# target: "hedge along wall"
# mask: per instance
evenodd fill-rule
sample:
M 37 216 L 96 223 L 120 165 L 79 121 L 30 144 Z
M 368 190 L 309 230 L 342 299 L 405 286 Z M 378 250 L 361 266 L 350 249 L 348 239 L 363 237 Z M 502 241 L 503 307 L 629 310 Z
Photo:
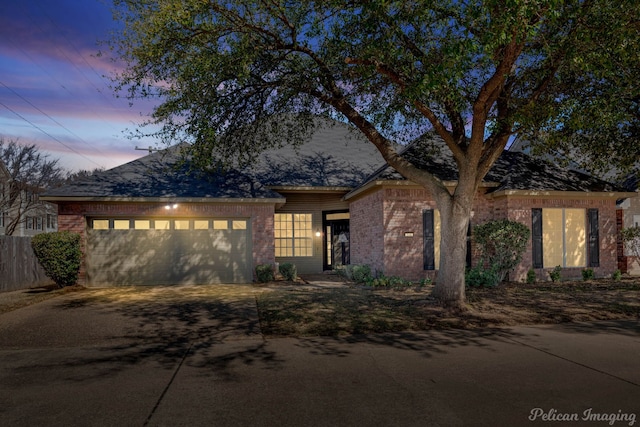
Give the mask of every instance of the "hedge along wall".
M 31 247 L 31 237 L 5 236 L 0 236 L 0 292 L 13 291 L 51 284 L 52 282 L 45 274 L 44 270 L 40 265 Z

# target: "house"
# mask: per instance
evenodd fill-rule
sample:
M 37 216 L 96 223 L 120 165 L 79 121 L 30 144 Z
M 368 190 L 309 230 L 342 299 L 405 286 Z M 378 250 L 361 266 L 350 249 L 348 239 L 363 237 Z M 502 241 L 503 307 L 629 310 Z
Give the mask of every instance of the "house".
M 623 200 L 618 203 L 618 229 L 634 227 L 640 227 L 640 197 L 634 197 Z M 640 276 L 640 259 L 630 253 L 628 249 L 624 247 L 623 243 L 619 241 L 618 251 L 619 267 L 621 271 L 631 275 Z M 640 193 L 640 170 L 631 174 L 623 181 L 622 185 L 627 191 Z
M 80 279 L 89 286 L 230 282 L 251 282 L 255 265 L 293 262 L 301 273 L 318 273 L 343 264 L 369 264 L 374 270 L 411 279 L 436 276 L 439 262 L 439 212 L 428 191 L 404 179 L 385 163 L 375 148 L 345 124 L 325 122 L 313 133 L 311 140 L 297 149 L 288 147 L 266 151 L 252 167 L 220 173 L 194 173 L 182 159 L 180 146 L 159 152 L 66 186 L 49 191 L 42 199 L 59 204 L 59 228 L 82 234 L 84 258 Z M 510 218 L 533 228 L 533 240 L 513 278 L 520 279 L 533 266 L 541 277 L 558 264 L 566 268 L 566 274 L 580 275 L 581 268 L 593 267 L 597 275 L 611 274 L 617 267 L 615 229 L 617 200 L 631 194 L 587 175 L 569 171 L 519 153 L 505 152 L 483 182 L 475 203 L 472 225 L 496 218 Z M 421 167 L 428 168 L 450 186 L 458 179 L 453 160 L 444 154 L 429 162 L 418 155 L 426 144 L 431 151 L 442 146 L 436 138 L 423 138 L 409 145 L 402 154 L 412 158 Z M 469 262 L 476 262 L 469 244 Z
M 617 228 L 618 232 L 622 229 L 640 225 L 640 196 L 619 199 L 617 203 Z M 618 259 L 618 267 L 622 273 L 627 273 L 633 275 L 640 275 L 640 260 L 631 254 L 625 247 L 620 237 L 618 237 L 617 253 Z M 628 193 L 640 193 L 640 160 L 636 164 L 636 170 L 627 175 L 618 185 Z M 517 138 L 509 148 L 509 151 L 529 153 L 531 149 L 527 141 Z M 621 174 L 619 169 L 612 165 L 609 171 L 604 175 L 604 179 L 612 181 L 618 179 Z M 583 172 L 575 162 L 570 162 L 569 167 L 575 170 Z M 547 155 L 546 159 L 552 161 L 558 156 Z
M 0 235 L 10 234 L 14 236 L 31 236 L 44 232 L 57 230 L 57 205 L 40 200 L 39 195 L 42 190 L 14 181 L 9 171 L 0 159 Z

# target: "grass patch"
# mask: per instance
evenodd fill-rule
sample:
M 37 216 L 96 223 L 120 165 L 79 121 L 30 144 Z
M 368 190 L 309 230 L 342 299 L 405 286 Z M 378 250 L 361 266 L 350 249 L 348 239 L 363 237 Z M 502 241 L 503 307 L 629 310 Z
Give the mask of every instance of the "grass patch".
M 576 282 L 530 284 L 514 283 L 502 284 L 494 288 L 467 288 L 467 310 L 457 311 L 441 307 L 430 295 L 432 286 L 414 287 L 401 290 L 359 287 L 320 289 L 283 289 L 275 288 L 256 296 L 262 331 L 267 336 L 332 336 L 415 330 L 544 324 L 585 321 L 640 319 L 640 280 L 627 280 L 620 282 L 597 280 L 588 283 Z

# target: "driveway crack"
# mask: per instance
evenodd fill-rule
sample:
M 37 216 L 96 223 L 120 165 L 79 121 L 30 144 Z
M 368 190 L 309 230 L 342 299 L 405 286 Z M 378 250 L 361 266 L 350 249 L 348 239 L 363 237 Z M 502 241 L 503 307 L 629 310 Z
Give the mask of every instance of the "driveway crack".
M 512 338 L 505 338 L 508 340 L 518 344 L 538 351 L 548 355 L 587 369 L 616 379 L 630 384 L 640 388 L 640 384 L 622 377 L 613 374 L 596 368 L 576 361 L 559 355 L 535 346 L 530 344 L 525 343 Z
M 183 355 L 181 360 L 174 372 L 171 378 L 161 394 L 153 408 L 142 426 L 147 426 L 151 420 L 151 419 L 158 408 L 175 379 L 178 373 L 191 350 L 193 343 L 191 343 Z

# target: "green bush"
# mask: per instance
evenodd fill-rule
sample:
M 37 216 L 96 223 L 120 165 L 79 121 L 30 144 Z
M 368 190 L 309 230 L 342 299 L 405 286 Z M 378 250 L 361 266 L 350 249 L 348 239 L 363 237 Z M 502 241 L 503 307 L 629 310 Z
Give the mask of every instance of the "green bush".
M 502 220 L 493 220 L 473 227 L 473 234 L 474 240 L 480 252 L 480 265 L 487 261 L 493 271 L 497 275 L 499 283 L 504 280 L 508 272 L 520 263 L 530 236 L 530 231 L 528 227 L 516 221 Z
M 370 266 L 366 265 L 354 265 L 347 269 L 350 270 L 351 279 L 357 283 L 365 283 L 373 279 Z
M 529 284 L 534 284 L 536 281 L 536 274 L 534 269 L 532 268 L 530 268 L 527 273 L 526 282 Z
M 60 287 L 71 286 L 77 284 L 81 260 L 80 235 L 67 231 L 44 233 L 33 236 L 31 242 L 32 248 L 38 260 L 42 266 L 47 276 L 53 280 Z
M 274 280 L 274 271 L 272 265 L 268 264 L 260 264 L 255 267 L 256 276 L 258 281 L 262 283 L 270 282 Z
M 621 271 L 622 270 L 618 269 L 612 274 L 612 279 L 616 281 L 619 281 L 621 279 L 622 275 Z
M 291 281 L 296 280 L 297 276 L 297 269 L 295 265 L 291 263 L 284 263 L 279 266 L 279 271 L 285 280 L 287 280 Z
M 584 281 L 586 281 L 594 279 L 595 275 L 594 276 L 594 271 L 592 268 L 582 269 L 582 277 Z
M 500 277 L 498 273 L 498 269 L 495 265 L 488 269 L 483 268 L 480 264 L 468 270 L 465 275 L 465 282 L 467 286 L 472 287 L 493 287 L 497 285 L 500 281 Z
M 430 278 L 423 278 L 418 282 L 418 286 L 421 287 L 423 287 L 431 284 L 432 283 L 432 279 Z
M 553 282 L 559 282 L 561 278 L 561 275 L 562 267 L 559 265 L 555 267 L 554 268 L 549 274 L 552 281 Z
M 374 287 L 400 288 L 405 288 L 411 286 L 412 283 L 398 276 L 388 276 L 380 275 L 380 276 L 367 282 L 368 285 Z

